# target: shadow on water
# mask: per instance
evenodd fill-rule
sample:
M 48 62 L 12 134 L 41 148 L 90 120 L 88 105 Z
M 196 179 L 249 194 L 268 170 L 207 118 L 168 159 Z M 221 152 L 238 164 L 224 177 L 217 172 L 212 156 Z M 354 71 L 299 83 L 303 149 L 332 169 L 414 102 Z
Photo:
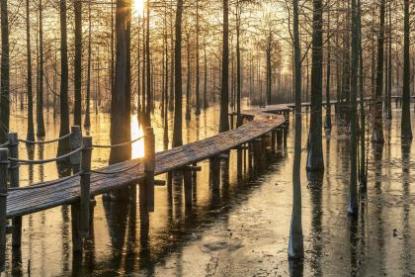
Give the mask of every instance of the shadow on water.
M 165 259 L 173 254 L 175 260 L 177 277 L 182 275 L 182 251 L 186 244 L 207 229 L 211 228 L 217 220 L 226 221 L 230 213 L 248 199 L 250 194 L 258 188 L 262 181 L 254 179 L 247 183 L 232 183 L 229 176 L 230 162 L 223 159 L 219 164 L 221 173 L 219 178 L 214 178 L 209 186 L 210 198 L 206 205 L 198 206 L 194 203 L 189 206 L 184 205 L 184 198 L 183 177 L 181 173 L 177 172 L 173 174 L 172 183 L 172 201 L 168 201 L 167 212 L 167 228 L 157 235 L 161 241 L 153 241 L 150 232 L 150 215 L 144 208 L 139 205 L 139 214 L 137 219 L 135 200 L 128 203 L 116 201 L 103 201 L 108 230 L 111 240 L 112 255 L 110 259 L 104 261 L 84 264 L 81 268 L 74 268 L 72 274 L 78 276 L 82 273 L 91 272 L 98 269 L 106 269 L 100 273 L 110 275 L 116 272 L 134 273 L 138 272 L 147 276 L 154 276 L 156 264 L 163 264 Z M 281 158 L 275 158 L 270 161 L 274 164 L 280 162 Z M 91 255 L 90 259 L 94 260 L 94 252 L 92 251 L 86 255 Z M 295 272 L 299 272 L 300 268 L 296 266 Z M 137 232 L 141 233 L 137 239 Z M 265 175 L 268 170 L 264 170 Z

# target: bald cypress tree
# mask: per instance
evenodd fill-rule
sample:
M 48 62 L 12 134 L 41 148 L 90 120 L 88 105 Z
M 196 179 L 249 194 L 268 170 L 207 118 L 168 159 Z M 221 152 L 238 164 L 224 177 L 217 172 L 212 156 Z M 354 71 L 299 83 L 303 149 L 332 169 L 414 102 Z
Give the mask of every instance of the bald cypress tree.
M 310 171 L 320 172 L 324 171 L 324 166 L 322 146 L 322 75 L 323 47 L 322 24 L 323 26 L 322 9 L 323 9 L 322 0 L 313 0 L 313 22 L 312 45 L 312 61 L 311 84 L 311 109 L 310 124 L 309 145 L 307 161 L 307 170 Z
M 229 95 L 229 0 L 223 0 L 223 35 L 222 70 L 222 79 L 221 90 L 220 113 L 220 121 L 219 132 L 229 131 L 228 109 Z
M 59 136 L 61 137 L 69 133 L 69 117 L 68 94 L 68 55 L 67 32 L 67 11 L 66 0 L 60 0 L 60 26 L 61 38 L 60 42 L 61 62 L 61 73 L 60 96 L 60 129 Z M 69 152 L 69 139 L 64 139 L 59 142 L 58 153 L 60 155 Z
M 379 11 L 380 21 L 378 37 L 377 54 L 377 64 L 376 77 L 375 102 L 374 115 L 372 142 L 377 143 L 384 144 L 383 125 L 383 115 L 382 117 L 383 109 L 383 103 L 382 99 L 383 97 L 384 63 L 384 55 L 385 17 L 385 0 L 379 0 Z
M 9 89 L 10 81 L 10 76 L 9 41 L 9 34 L 8 11 L 8 0 L 2 0 L 0 5 L 1 13 L 1 51 L 2 49 L 1 58 L 1 75 L 0 108 L 0 122 L 1 126 L 0 131 L 0 144 L 6 141 L 9 130 L 10 112 L 10 93 Z
M 411 119 L 410 104 L 410 42 L 410 27 L 409 0 L 404 0 L 404 50 L 403 61 L 404 65 L 403 72 L 403 82 L 402 105 L 401 133 L 401 139 L 404 141 L 411 141 L 412 139 Z
M 175 87 L 174 91 L 175 95 L 174 115 L 173 138 L 173 147 L 181 146 L 183 144 L 182 133 L 182 52 L 182 26 L 183 4 L 183 0 L 177 0 L 175 32 L 176 39 L 175 40 L 175 49 L 174 53 L 175 67 L 175 74 L 174 83 Z
M 81 95 L 82 87 L 82 1 L 78 0 L 74 0 L 74 4 L 75 34 L 75 48 L 74 71 L 74 124 L 80 126 L 82 122 L 82 93 Z
M 30 9 L 29 0 L 26 0 L 26 36 L 27 42 L 26 46 L 27 54 L 27 87 L 28 109 L 28 123 L 27 136 L 27 140 L 34 140 L 34 129 L 33 108 L 33 97 L 32 92 L 33 94 L 32 85 L 32 64 L 31 47 L 31 43 L 30 20 Z

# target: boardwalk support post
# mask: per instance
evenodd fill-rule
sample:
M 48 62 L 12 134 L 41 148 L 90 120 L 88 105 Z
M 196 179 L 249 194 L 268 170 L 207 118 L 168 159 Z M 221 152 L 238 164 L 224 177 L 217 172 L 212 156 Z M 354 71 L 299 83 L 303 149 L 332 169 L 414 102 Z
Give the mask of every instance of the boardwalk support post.
M 184 167 L 182 171 L 183 173 L 184 182 L 185 196 L 185 206 L 187 207 L 191 207 L 192 205 L 192 193 L 193 189 L 192 184 L 192 172 L 190 168 Z
M 6 248 L 6 236 L 7 214 L 7 196 L 8 192 L 7 185 L 8 158 L 8 150 L 3 148 L 0 151 L 0 272 L 5 271 L 5 262 L 6 254 L 5 256 Z
M 77 125 L 71 127 L 70 145 L 71 151 L 73 151 L 79 148 L 82 144 L 82 134 L 80 126 L 78 126 Z M 70 156 L 70 161 L 72 166 L 75 166 L 80 165 L 81 161 L 81 153 L 77 153 L 75 154 Z
M 145 199 L 149 213 L 154 211 L 154 183 L 155 161 L 155 137 L 153 129 L 154 128 L 148 127 L 145 129 L 144 140 L 144 149 L 145 153 L 144 160 L 144 166 L 145 180 L 144 184 L 145 190 Z M 141 198 L 140 200 L 143 200 L 142 196 Z
M 273 153 L 277 152 L 274 150 L 276 150 L 275 146 L 276 142 L 276 132 L 277 131 L 273 130 L 271 132 L 271 152 Z
M 21 239 L 22 217 L 14 217 L 12 220 L 13 231 L 12 234 L 12 246 L 19 248 L 21 245 Z M 9 155 L 11 158 L 18 159 L 19 157 L 18 148 L 19 144 L 18 135 L 17 133 L 8 133 L 8 143 Z M 11 188 L 19 188 L 19 166 L 17 161 L 11 161 L 9 168 L 9 179 Z
M 92 141 L 92 137 L 84 137 L 82 141 L 82 145 L 83 147 L 82 151 L 81 166 L 81 174 L 80 183 L 81 187 L 80 206 L 80 235 L 82 239 L 88 238 L 90 230 L 89 231 L 90 223 L 90 208 L 91 202 L 90 204 L 91 199 L 90 190 L 90 177 L 91 163 Z

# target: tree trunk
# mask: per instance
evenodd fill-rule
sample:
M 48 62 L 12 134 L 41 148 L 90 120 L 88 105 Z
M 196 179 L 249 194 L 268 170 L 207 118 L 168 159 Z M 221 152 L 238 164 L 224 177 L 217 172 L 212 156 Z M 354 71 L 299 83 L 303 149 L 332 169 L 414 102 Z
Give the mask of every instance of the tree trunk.
M 348 213 L 355 216 L 358 212 L 357 195 L 357 142 L 358 144 L 357 135 L 357 101 L 358 79 L 358 70 L 351 70 L 351 93 L 350 97 L 351 109 L 351 114 L 350 118 L 351 122 L 351 150 L 350 154 L 351 162 L 349 196 Z M 352 45 L 351 68 L 357 69 L 359 65 L 359 40 L 358 35 L 359 30 L 358 19 L 358 8 L 356 0 L 352 0 Z
M 178 0 L 177 2 L 175 32 L 176 32 L 175 47 L 175 53 L 174 57 L 175 61 L 175 94 L 174 117 L 173 142 L 173 147 L 181 146 L 183 144 L 182 135 L 182 52 L 182 24 L 183 4 L 183 0 Z
M 86 101 L 86 105 L 85 103 L 86 108 L 85 119 L 84 124 L 85 128 L 89 129 L 91 124 L 90 121 L 90 109 L 91 87 L 91 72 L 92 60 L 91 62 L 92 56 L 92 25 L 91 2 L 88 2 L 88 19 L 89 23 L 88 34 L 88 59 L 87 72 Z
M 271 105 L 272 99 L 272 65 L 271 61 L 272 57 L 272 42 L 273 38 L 272 37 L 272 33 L 270 32 L 267 40 L 266 57 L 266 87 L 267 101 L 267 105 Z
M 146 51 L 145 55 L 146 55 L 146 92 L 147 93 L 146 98 L 147 101 L 146 106 L 146 120 L 145 124 L 149 126 L 151 124 L 150 120 L 151 122 L 150 116 L 151 118 L 152 107 L 153 103 L 152 98 L 151 73 L 151 69 L 150 48 L 150 3 L 148 0 L 147 5 L 147 10 L 146 31 L 146 48 L 145 46 Z
M 130 52 L 131 12 L 131 1 L 127 0 L 117 0 L 116 5 L 116 20 L 115 24 L 116 48 L 115 74 L 114 89 L 112 92 L 111 111 L 111 145 L 117 144 L 131 140 L 131 127 L 130 123 L 131 101 L 131 87 Z M 131 158 L 131 144 L 125 146 L 111 149 L 110 158 L 110 163 L 112 164 L 127 160 Z M 128 198 L 128 190 L 123 190 L 116 194 L 117 200 L 124 200 Z
M 220 123 L 219 132 L 224 132 L 229 130 L 228 110 L 229 94 L 229 67 L 228 69 L 229 63 L 229 5 L 228 0 L 223 0 L 223 41 L 222 76 L 221 94 L 220 111 Z
M 322 0 L 313 0 L 313 25 L 312 48 L 312 61 L 311 84 L 311 109 L 310 124 L 309 147 L 307 162 L 307 170 L 310 171 L 320 172 L 324 171 L 324 166 L 322 146 L 322 66 L 323 50 L 322 27 L 323 23 L 322 16 Z
M 45 137 L 45 129 L 43 113 L 43 89 L 44 69 L 43 46 L 43 7 L 42 0 L 39 0 L 38 9 L 39 16 L 38 20 L 39 28 L 39 58 L 37 84 L 37 99 L 36 104 L 37 126 L 37 137 Z
M 2 0 L 0 6 L 1 4 L 1 39 L 2 37 L 1 46 L 2 50 L 1 57 L 1 75 L 0 108 L 1 106 L 0 114 L 1 124 L 0 139 L 0 143 L 4 143 L 7 139 L 9 130 L 10 112 L 10 93 L 9 89 L 10 79 L 9 41 L 9 34 L 8 11 L 8 0 Z
M 298 0 L 293 0 L 293 29 L 295 69 L 295 119 L 295 146 L 293 172 L 293 203 L 290 228 L 288 251 L 289 258 L 296 259 L 302 259 L 304 256 L 303 236 L 302 225 L 302 213 L 301 180 L 300 176 L 301 158 L 301 134 L 302 130 L 301 107 L 302 82 L 301 65 L 301 55 L 298 12 Z
M 373 132 L 372 141 L 375 143 L 384 144 L 383 125 L 383 103 L 382 99 L 383 95 L 383 87 L 384 65 L 384 48 L 385 10 L 385 0 L 380 0 L 380 22 L 378 38 L 377 66 L 376 75 L 376 100 L 374 112 Z
M 196 88 L 195 86 L 196 115 L 200 115 L 200 53 L 199 44 L 200 34 L 199 13 L 199 0 L 196 0 Z
M 241 54 L 240 39 L 241 17 L 241 9 L 239 1 L 237 2 L 236 21 L 236 67 L 237 81 L 236 96 L 237 100 L 236 103 L 236 107 L 237 119 L 236 126 L 239 127 L 242 125 L 241 106 L 242 81 L 241 76 Z
M 324 125 L 327 132 L 330 132 L 332 127 L 331 116 L 331 103 L 330 99 L 331 85 L 331 40 L 330 35 L 331 37 L 330 20 L 330 7 L 327 12 L 327 36 L 326 34 L 327 40 L 327 59 L 326 64 L 327 62 L 326 71 L 326 108 L 327 106 L 326 112 L 325 125 Z M 327 3 L 328 6 L 330 6 L 330 0 Z
M 29 0 L 26 0 L 26 29 L 27 43 L 26 48 L 27 46 L 27 89 L 28 111 L 28 121 L 27 140 L 29 140 L 33 141 L 34 139 L 34 129 L 33 110 L 33 106 L 32 83 L 32 65 L 31 46 L 30 23 L 30 11 Z
M 60 16 L 61 46 L 61 73 L 60 96 L 60 131 L 59 136 L 61 137 L 69 133 L 69 118 L 68 95 L 68 59 L 67 32 L 67 13 L 66 0 L 60 0 Z M 69 152 L 69 139 L 64 139 L 59 142 L 58 153 L 60 155 L 64 154 Z
M 75 29 L 75 48 L 74 71 L 74 124 L 81 127 L 82 121 L 82 46 L 82 1 L 77 0 L 73 0 L 74 7 Z
M 411 71 L 410 66 L 410 17 L 409 10 L 410 0 L 404 0 L 404 53 L 403 60 L 404 64 L 403 75 L 403 82 L 402 105 L 401 133 L 401 140 L 407 142 L 412 140 L 411 118 L 410 105 L 410 75 Z
M 185 117 L 186 121 L 190 121 L 191 119 L 191 85 L 192 81 L 191 68 L 191 54 L 190 37 L 190 33 L 187 33 L 186 37 L 187 51 L 187 70 L 186 89 L 186 102 Z

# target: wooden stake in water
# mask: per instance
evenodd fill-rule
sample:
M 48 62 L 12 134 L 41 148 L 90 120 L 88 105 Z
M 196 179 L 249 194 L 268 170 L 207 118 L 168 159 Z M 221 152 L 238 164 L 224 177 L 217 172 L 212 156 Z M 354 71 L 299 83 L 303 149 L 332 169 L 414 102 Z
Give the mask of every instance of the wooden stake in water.
M 4 149 L 0 149 L 0 272 L 5 271 L 5 265 L 6 239 L 7 211 L 7 182 L 8 160 L 8 150 L 3 148 Z
M 144 182 L 145 190 L 145 194 L 147 206 L 149 212 L 154 212 L 154 183 L 155 161 L 155 138 L 153 128 L 147 127 L 144 134 L 144 148 L 145 153 L 144 162 L 145 184 Z
M 13 248 L 19 248 L 21 245 L 21 239 L 22 217 L 14 217 L 12 220 L 13 229 L 12 238 L 12 244 Z M 19 158 L 18 147 L 19 143 L 18 138 L 18 133 L 8 133 L 8 142 L 9 156 L 12 158 L 17 159 Z M 17 161 L 10 161 L 9 172 L 10 188 L 19 188 L 19 166 Z
M 90 202 L 91 198 L 90 193 L 90 176 L 91 164 L 92 142 L 92 137 L 83 137 L 83 145 L 81 163 L 81 178 L 80 183 L 81 187 L 80 208 L 80 236 L 85 239 L 89 236 L 90 218 Z

